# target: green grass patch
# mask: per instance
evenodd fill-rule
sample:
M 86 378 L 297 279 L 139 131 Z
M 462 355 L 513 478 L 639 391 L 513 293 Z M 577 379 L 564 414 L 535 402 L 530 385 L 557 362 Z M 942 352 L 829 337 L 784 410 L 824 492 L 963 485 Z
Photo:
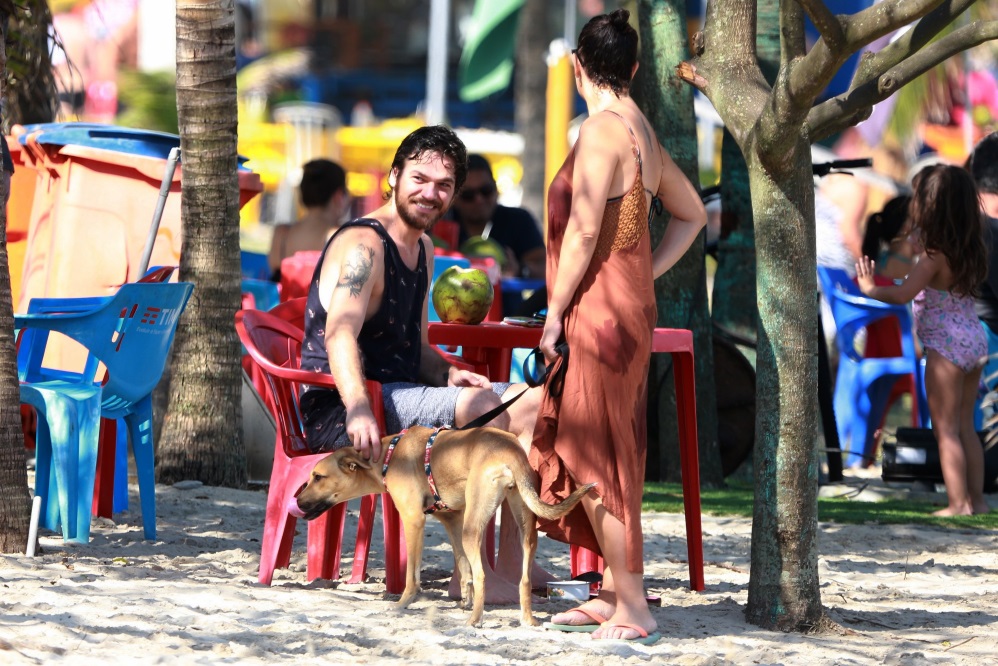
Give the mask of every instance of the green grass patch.
M 998 530 L 998 511 L 975 516 L 935 517 L 931 513 L 941 507 L 930 502 L 913 499 L 889 499 L 873 502 L 851 500 L 847 498 L 818 498 L 818 517 L 820 521 L 847 524 L 879 523 L 884 524 L 920 524 L 960 528 Z M 703 513 L 716 516 L 733 516 L 751 518 L 754 494 L 752 485 L 729 481 L 726 489 L 701 489 L 701 508 Z M 669 513 L 683 513 L 682 487 L 678 484 L 651 482 L 645 484 L 642 510 Z

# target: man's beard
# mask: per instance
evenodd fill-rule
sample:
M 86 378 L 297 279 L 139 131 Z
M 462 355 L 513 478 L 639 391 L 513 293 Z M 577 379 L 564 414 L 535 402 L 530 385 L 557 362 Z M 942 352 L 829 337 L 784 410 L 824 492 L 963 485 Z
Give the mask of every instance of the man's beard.
M 421 231 L 428 231 L 437 221 L 443 217 L 444 212 L 435 204 L 428 204 L 434 206 L 433 210 L 423 210 L 416 208 L 416 205 L 409 200 L 403 201 L 399 195 L 398 190 L 395 190 L 394 195 L 395 205 L 401 219 L 409 227 Z M 424 201 L 420 201 L 420 203 L 429 203 Z

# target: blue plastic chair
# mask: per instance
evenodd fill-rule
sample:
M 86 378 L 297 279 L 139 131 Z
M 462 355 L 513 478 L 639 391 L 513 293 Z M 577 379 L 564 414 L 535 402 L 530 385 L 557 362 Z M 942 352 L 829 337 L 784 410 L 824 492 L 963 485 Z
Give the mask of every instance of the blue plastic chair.
M 102 499 L 103 511 L 94 510 L 94 514 L 110 518 L 113 513 L 128 510 L 127 459 L 127 431 L 123 420 L 108 420 L 101 423 L 100 433 L 101 439 L 100 452 L 107 443 L 113 443 L 114 468 L 113 491 L 109 498 Z M 67 379 L 74 382 L 80 381 L 81 375 L 93 377 L 96 372 L 98 363 L 93 357 L 88 357 L 87 364 L 81 374 L 41 366 L 41 360 L 44 354 L 48 331 L 26 330 L 19 343 L 18 368 L 23 380 L 36 382 L 48 379 Z M 50 314 L 74 312 L 79 313 L 87 312 L 110 300 L 111 296 L 95 297 L 36 297 L 29 301 L 28 314 Z M 157 283 L 170 281 L 178 266 L 153 266 L 137 282 Z M 29 377 L 24 376 L 30 364 L 33 374 Z
M 240 250 L 241 268 L 242 277 L 255 279 L 266 280 L 271 276 L 271 272 L 268 261 L 268 256 L 264 254 Z
M 19 376 L 21 380 L 21 402 L 33 406 L 39 416 L 36 438 L 36 495 L 42 497 L 44 526 L 55 531 L 61 524 L 64 540 L 89 542 L 100 419 L 124 419 L 132 445 L 138 476 L 145 539 L 156 539 L 151 393 L 161 377 L 178 320 L 194 287 L 189 283 L 132 283 L 123 285 L 113 297 L 66 299 L 61 312 L 15 314 L 15 326 L 19 331 Z M 83 372 L 77 373 L 43 367 L 44 346 L 52 330 L 82 343 L 89 353 Z M 98 376 L 99 363 L 107 370 Z
M 278 284 L 269 280 L 249 278 L 244 277 L 241 281 L 241 289 L 243 293 L 252 295 L 254 300 L 255 309 L 264 311 L 268 311 L 280 303 L 280 295 Z
M 876 444 L 872 435 L 882 421 L 887 407 L 887 399 L 898 378 L 912 374 L 917 400 L 924 396 L 923 379 L 914 343 L 911 313 L 907 306 L 885 303 L 865 296 L 844 270 L 818 266 L 818 276 L 822 291 L 830 306 L 836 327 L 836 341 L 839 352 L 839 361 L 833 401 L 838 433 L 846 467 L 874 461 Z M 867 358 L 856 348 L 856 336 L 864 327 L 890 316 L 896 317 L 900 325 L 902 354 L 895 357 Z M 920 419 L 927 419 L 927 411 L 919 410 Z

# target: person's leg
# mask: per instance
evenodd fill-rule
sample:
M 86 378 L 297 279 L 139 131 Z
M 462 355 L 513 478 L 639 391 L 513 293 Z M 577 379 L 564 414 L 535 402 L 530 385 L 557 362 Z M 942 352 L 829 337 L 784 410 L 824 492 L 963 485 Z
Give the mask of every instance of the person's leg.
M 491 390 L 479 388 L 466 388 L 461 390 L 457 397 L 457 401 L 454 410 L 454 425 L 460 427 L 501 404 L 501 398 Z M 509 431 L 510 421 L 509 412 L 505 411 L 496 417 L 487 425 Z
M 500 520 L 499 554 L 496 559 L 496 569 L 489 567 L 484 539 L 482 549 L 485 577 L 486 604 L 519 604 L 519 584 L 523 556 L 519 532 L 513 519 Z M 459 426 L 467 423 L 512 397 L 518 392 L 515 386 L 506 389 L 501 397 L 491 390 L 479 389 L 464 389 L 458 395 L 454 410 L 454 423 Z M 497 416 L 489 425 L 504 430 L 514 432 L 523 443 L 519 433 L 511 429 L 512 417 L 516 414 L 518 428 L 524 428 L 522 412 L 517 410 L 520 404 L 532 399 L 529 395 L 515 402 L 509 410 Z M 461 583 L 459 573 L 455 571 L 449 587 L 449 596 L 456 599 L 461 597 Z M 539 574 L 547 574 L 535 568 L 533 583 L 536 587 L 538 579 L 546 582 Z M 533 403 L 535 414 L 537 400 Z M 532 422 L 529 428 L 532 434 Z
M 939 516 L 958 515 L 969 515 L 974 511 L 968 490 L 967 479 L 967 462 L 961 438 L 961 429 L 964 375 L 962 370 L 934 349 L 928 349 L 926 361 L 926 395 L 929 405 L 933 431 L 938 444 L 942 473 L 948 497 L 948 507 L 934 513 Z
M 973 513 L 986 513 L 991 510 L 984 497 L 984 475 L 985 463 L 983 445 L 976 430 L 974 421 L 975 411 L 981 373 L 981 367 L 965 374 L 963 381 L 960 421 L 960 438 L 966 462 L 967 488 L 972 507 Z
M 524 391 L 528 392 L 513 403 L 508 410 L 509 420 L 508 431 L 516 435 L 525 451 L 529 452 L 542 393 L 542 387 L 529 388 L 523 383 L 511 385 L 501 396 L 503 402 L 508 402 Z M 500 515 L 498 551 L 495 562 L 495 572 L 512 583 L 519 580 L 521 574 L 522 552 L 521 545 L 522 540 L 515 522 L 509 514 L 505 501 Z M 535 562 L 531 574 L 531 584 L 534 589 L 545 588 L 548 581 L 556 580 L 554 576 L 545 570 Z
M 525 451 L 529 453 L 533 438 L 539 407 L 543 393 L 543 387 L 529 388 L 526 384 L 518 383 L 510 386 L 501 396 L 503 402 L 507 402 L 527 390 L 526 394 L 510 406 L 507 412 L 510 420 L 508 430 L 517 437 Z
M 647 604 L 643 582 L 643 574 L 629 571 L 626 562 L 626 536 L 624 524 L 607 511 L 600 500 L 590 494 L 581 501 L 595 530 L 605 562 L 604 579 L 604 588 L 601 592 L 600 599 L 613 606 L 613 613 L 608 616 L 608 625 L 635 625 L 641 627 L 650 634 L 658 628 Z M 595 630 L 593 637 L 599 639 L 631 639 L 640 637 L 636 630 L 622 626 L 608 627 Z

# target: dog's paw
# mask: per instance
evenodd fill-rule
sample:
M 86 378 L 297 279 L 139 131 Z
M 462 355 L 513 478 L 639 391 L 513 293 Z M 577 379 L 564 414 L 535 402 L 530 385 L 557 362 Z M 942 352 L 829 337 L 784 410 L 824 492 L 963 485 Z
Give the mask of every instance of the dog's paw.
M 392 606 L 394 610 L 404 610 L 415 600 L 419 593 L 419 590 L 411 593 L 403 593 L 402 597 Z
M 533 626 L 535 627 L 540 625 L 540 622 L 531 614 L 526 614 L 520 618 L 520 626 Z

